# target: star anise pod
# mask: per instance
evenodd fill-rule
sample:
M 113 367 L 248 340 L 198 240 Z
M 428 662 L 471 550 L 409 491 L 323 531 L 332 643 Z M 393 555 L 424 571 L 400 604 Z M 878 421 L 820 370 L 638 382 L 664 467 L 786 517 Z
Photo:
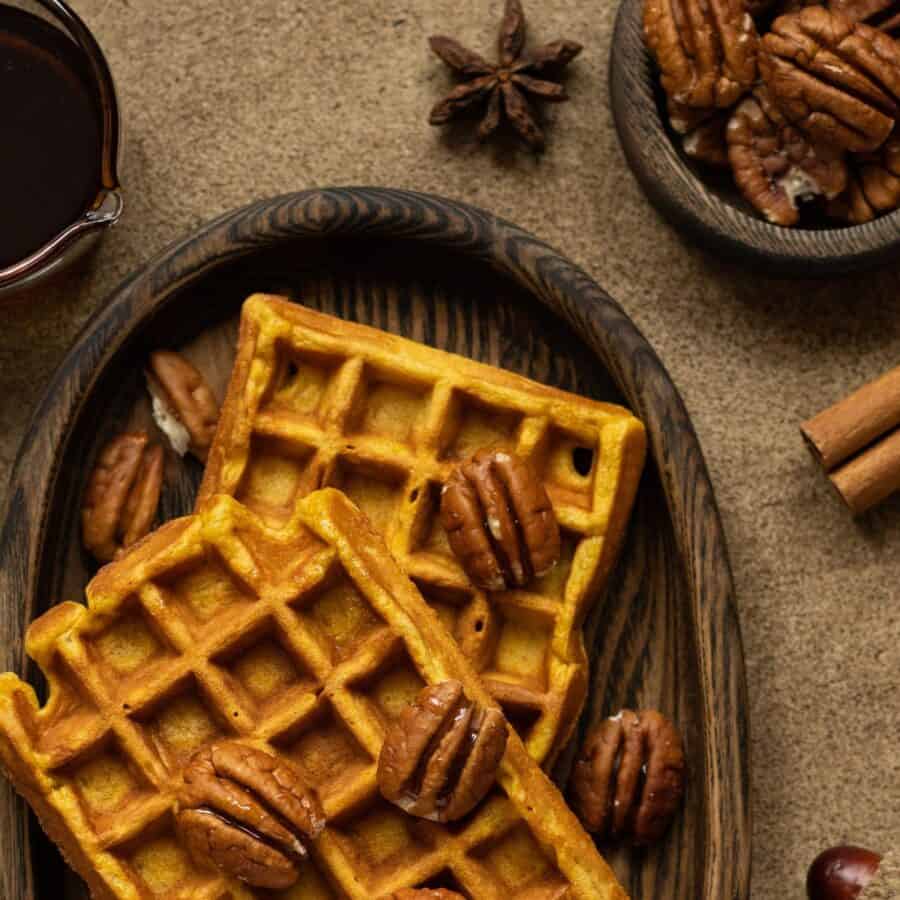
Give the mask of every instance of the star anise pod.
M 544 148 L 544 134 L 537 122 L 529 103 L 528 95 L 555 102 L 567 100 L 568 96 L 563 86 L 540 77 L 561 70 L 581 52 L 583 46 L 573 41 L 558 40 L 524 53 L 526 26 L 525 16 L 520 0 L 506 0 L 498 43 L 500 62 L 492 64 L 454 39 L 444 36 L 432 36 L 429 40 L 430 47 L 451 69 L 465 80 L 432 109 L 429 120 L 431 125 L 442 125 L 461 113 L 481 104 L 486 105 L 486 111 L 478 129 L 478 136 L 482 141 L 495 132 L 504 114 L 521 138 L 535 151 Z

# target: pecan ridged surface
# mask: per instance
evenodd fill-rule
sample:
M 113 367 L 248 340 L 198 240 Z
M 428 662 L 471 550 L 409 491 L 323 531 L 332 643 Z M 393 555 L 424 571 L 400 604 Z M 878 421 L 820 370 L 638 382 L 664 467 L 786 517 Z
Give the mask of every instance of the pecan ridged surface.
M 441 496 L 440 519 L 452 550 L 475 585 L 490 591 L 524 587 L 533 577 L 545 574 L 558 561 L 560 553 L 559 527 L 548 495 L 537 473 L 527 461 L 506 450 L 483 449 L 455 469 L 445 485 Z
M 383 796 L 409 814 L 439 822 L 453 821 L 467 814 L 484 798 L 495 780 L 498 767 L 505 751 L 508 735 L 505 719 L 499 709 L 487 708 L 468 700 L 459 681 L 448 681 L 425 688 L 402 713 L 386 735 L 378 763 L 378 784 Z
M 589 732 L 573 770 L 570 790 L 574 808 L 588 830 L 610 840 L 629 839 L 636 845 L 648 845 L 663 836 L 681 803 L 684 791 L 685 763 L 681 738 L 675 726 L 659 712 L 645 709 L 639 713 L 624 709 L 619 714 L 600 723 Z
M 149 533 L 156 514 L 163 482 L 164 455 L 161 446 L 150 444 L 147 433 L 140 431 L 120 434 L 107 443 L 100 451 L 84 492 L 81 511 L 83 546 L 100 562 L 110 562 L 123 550 Z
M 758 35 L 752 18 L 742 0 L 646 0 L 644 10 L 644 28 L 645 40 L 660 69 L 662 85 L 668 96 L 685 105 L 704 108 L 717 107 L 726 108 L 732 105 L 751 88 L 756 78 Z
M 670 126 L 681 138 L 683 150 L 688 157 L 702 163 L 719 168 L 729 167 L 728 150 L 725 133 L 729 118 L 728 111 L 714 108 L 706 109 L 685 106 L 668 97 L 667 108 Z
M 827 145 L 816 144 L 798 128 L 787 121 L 772 101 L 766 89 L 760 86 L 751 97 L 743 99 L 732 115 L 727 128 L 728 153 L 736 183 L 745 197 L 772 224 L 787 226 L 796 224 L 799 219 L 798 201 L 817 196 L 833 199 L 843 191 L 847 184 L 847 168 L 843 153 Z
M 154 414 L 162 430 L 169 436 L 175 450 L 181 454 L 188 448 L 200 461 L 205 461 L 214 436 L 219 414 L 218 402 L 202 374 L 187 360 L 179 354 L 171 351 L 156 351 L 149 357 L 148 384 L 154 403 Z M 187 446 L 180 446 L 180 441 L 171 434 L 172 428 L 180 425 L 187 434 Z
M 282 890 L 294 884 L 299 876 L 298 863 L 308 855 L 304 841 L 316 838 L 326 822 L 317 798 L 293 766 L 262 751 L 236 742 L 224 742 L 202 749 L 192 758 L 184 773 L 184 784 L 178 798 L 177 827 L 188 850 L 199 864 L 220 870 L 254 887 Z
M 853 225 L 865 224 L 880 216 L 900 209 L 900 137 L 892 136 L 877 151 L 867 154 L 853 154 L 850 161 L 850 176 L 847 190 L 828 206 L 829 215 Z
M 759 61 L 761 75 L 773 99 L 787 118 L 816 140 L 843 149 L 859 152 L 874 150 L 886 140 L 900 111 L 900 46 L 890 37 L 865 24 L 853 22 L 841 14 L 821 7 L 809 7 L 797 12 L 779 17 L 762 40 Z

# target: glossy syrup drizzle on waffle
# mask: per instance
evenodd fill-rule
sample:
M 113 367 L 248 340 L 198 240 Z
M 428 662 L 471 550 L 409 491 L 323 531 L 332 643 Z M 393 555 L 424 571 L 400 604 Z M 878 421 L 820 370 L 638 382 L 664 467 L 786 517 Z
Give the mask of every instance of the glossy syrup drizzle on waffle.
M 198 501 L 198 509 L 215 494 L 231 494 L 273 526 L 289 520 L 297 498 L 323 486 L 337 487 L 358 504 L 385 537 L 390 550 L 453 635 L 523 738 L 533 757 L 547 767 L 572 734 L 585 698 L 589 668 L 580 628 L 616 560 L 645 458 L 644 426 L 625 409 L 560 391 L 496 368 L 310 310 L 280 298 L 256 295 L 244 304 L 236 363 Z M 529 459 L 543 478 L 563 532 L 563 557 L 555 569 L 523 590 L 487 594 L 475 588 L 450 551 L 437 515 L 441 488 L 455 463 L 483 446 L 504 446 Z
M 472 814 L 448 827 L 408 816 L 379 798 L 375 767 L 386 727 L 424 685 L 457 678 L 474 701 L 492 702 L 477 674 L 362 514 L 338 492 L 325 489 L 298 502 L 286 525 L 275 531 L 230 497 L 210 497 L 199 514 L 169 523 L 101 571 L 87 589 L 88 607 L 68 602 L 51 609 L 28 629 L 27 650 L 46 676 L 51 696 L 41 709 L 32 687 L 10 674 L 0 676 L 0 755 L 7 773 L 98 900 L 252 898 L 371 900 L 403 886 L 447 886 L 483 900 L 625 899 L 625 893 L 557 791 L 513 734 L 493 791 Z M 255 890 L 193 866 L 174 835 L 172 805 L 184 762 L 197 748 L 221 737 L 238 738 L 292 759 L 320 795 L 328 820 L 297 885 L 281 894 Z

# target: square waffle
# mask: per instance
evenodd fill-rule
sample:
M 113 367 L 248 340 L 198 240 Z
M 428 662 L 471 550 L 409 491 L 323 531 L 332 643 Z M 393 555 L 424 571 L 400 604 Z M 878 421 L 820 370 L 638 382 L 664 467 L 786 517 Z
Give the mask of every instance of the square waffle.
M 274 531 L 229 497 L 212 498 L 198 514 L 168 524 L 101 571 L 87 588 L 88 606 L 64 602 L 31 625 L 25 645 L 48 679 L 50 700 L 40 708 L 33 688 L 10 673 L 0 677 L 0 756 L 13 782 L 98 900 L 259 898 L 372 900 L 401 887 L 441 885 L 480 900 L 504 900 L 514 894 L 529 900 L 627 900 L 613 874 L 557 791 L 512 732 L 494 789 L 466 818 L 445 827 L 411 817 L 380 799 L 375 775 L 385 728 L 424 685 L 458 678 L 473 701 L 492 703 L 468 661 L 359 510 L 337 491 L 324 489 L 299 502 L 293 528 Z M 222 737 L 239 738 L 294 760 L 320 797 L 329 823 L 313 846 L 299 883 L 285 892 L 255 891 L 218 873 L 196 869 L 175 838 L 171 809 L 184 763 L 197 748 Z
M 321 314 L 277 297 L 255 295 L 244 303 L 236 363 L 198 499 L 198 509 L 214 494 L 231 494 L 275 527 L 289 521 L 297 498 L 323 486 L 336 486 L 355 501 L 384 535 L 391 552 L 447 626 L 524 739 L 533 757 L 548 768 L 573 731 L 586 696 L 589 666 L 580 628 L 617 558 L 644 462 L 646 438 L 642 424 L 627 410 L 544 386 L 509 372 L 373 329 Z M 507 447 L 531 461 L 543 478 L 563 532 L 562 560 L 550 573 L 522 590 L 486 594 L 474 586 L 454 557 L 438 520 L 440 489 L 456 462 L 486 445 Z

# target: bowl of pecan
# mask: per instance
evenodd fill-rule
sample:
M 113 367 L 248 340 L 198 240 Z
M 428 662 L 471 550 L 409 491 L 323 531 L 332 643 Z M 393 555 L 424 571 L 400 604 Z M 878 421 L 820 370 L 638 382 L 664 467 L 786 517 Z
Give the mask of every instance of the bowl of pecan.
M 712 252 L 785 276 L 826 276 L 890 262 L 900 247 L 900 4 L 894 0 L 623 0 L 617 19 L 610 64 L 610 94 L 616 128 L 629 165 L 651 201 L 676 226 Z

